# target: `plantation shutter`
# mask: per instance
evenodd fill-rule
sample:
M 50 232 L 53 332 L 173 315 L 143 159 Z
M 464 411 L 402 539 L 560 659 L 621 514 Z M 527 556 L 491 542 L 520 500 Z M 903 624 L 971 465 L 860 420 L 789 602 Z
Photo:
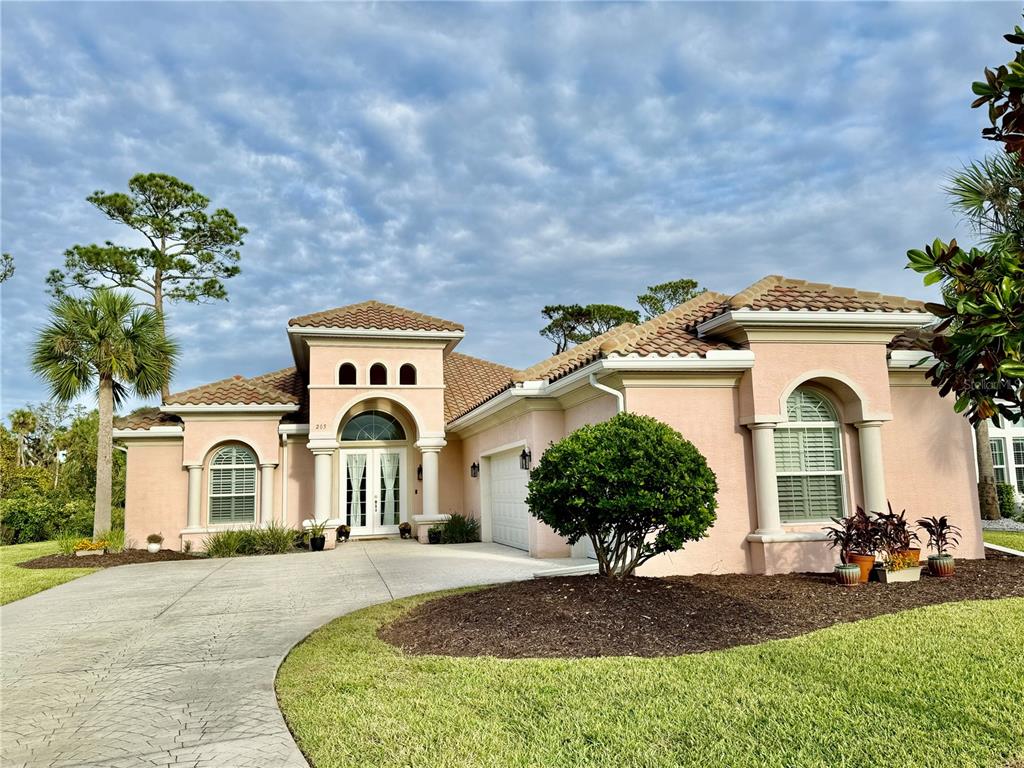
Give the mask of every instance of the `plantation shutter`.
M 256 458 L 250 450 L 242 446 L 228 446 L 219 450 L 211 462 L 210 471 L 209 524 L 219 524 L 241 522 L 253 522 L 255 518 L 256 494 Z
M 1013 438 L 1013 449 L 1014 461 L 1016 466 L 1015 473 L 1016 477 L 1017 489 L 1020 493 L 1024 493 L 1024 438 Z
M 994 478 L 996 483 L 1007 483 L 1005 445 L 1005 441 L 1001 438 L 991 438 L 990 443 L 994 473 Z
M 843 515 L 844 511 L 842 474 L 843 470 L 840 432 L 835 412 L 825 398 L 812 390 L 797 389 L 787 402 L 788 423 L 780 424 L 775 433 L 776 467 L 780 515 L 783 522 L 798 522 L 822 520 Z

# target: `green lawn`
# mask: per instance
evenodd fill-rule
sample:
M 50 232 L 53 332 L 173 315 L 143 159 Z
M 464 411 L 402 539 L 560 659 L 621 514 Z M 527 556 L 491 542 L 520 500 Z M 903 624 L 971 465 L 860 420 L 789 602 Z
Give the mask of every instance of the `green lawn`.
M 1024 531 L 1020 532 L 1008 531 L 984 531 L 983 534 L 984 541 L 995 545 L 1007 547 L 1015 549 L 1019 551 L 1024 551 Z
M 658 659 L 514 660 L 407 656 L 376 638 L 376 628 L 427 597 L 417 597 L 375 607 L 338 619 L 316 632 L 291 652 L 278 673 L 279 702 L 299 745 L 315 766 L 433 767 L 624 768 L 758 766 L 762 768 L 914 766 L 920 768 L 1003 766 L 1024 756 L 1024 599 L 946 604 L 829 628 L 798 638 L 704 654 Z
M 0 604 L 5 604 L 72 580 L 92 572 L 96 568 L 40 569 L 36 570 L 17 567 L 17 563 L 43 556 L 57 553 L 57 546 L 55 542 L 40 542 L 0 547 Z

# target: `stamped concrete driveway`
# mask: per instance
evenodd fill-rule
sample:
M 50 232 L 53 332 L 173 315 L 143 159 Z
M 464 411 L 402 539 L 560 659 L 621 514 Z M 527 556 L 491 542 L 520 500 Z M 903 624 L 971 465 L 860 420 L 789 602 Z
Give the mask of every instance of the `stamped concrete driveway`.
M 348 543 L 332 552 L 135 565 L 102 571 L 0 608 L 0 763 L 4 766 L 262 766 L 306 766 L 277 708 L 273 684 L 277 667 L 292 646 L 316 628 L 339 615 L 390 599 L 451 587 L 529 578 L 540 571 L 582 564 L 572 560 L 536 560 L 510 548 L 486 544 L 428 547 L 407 540 Z

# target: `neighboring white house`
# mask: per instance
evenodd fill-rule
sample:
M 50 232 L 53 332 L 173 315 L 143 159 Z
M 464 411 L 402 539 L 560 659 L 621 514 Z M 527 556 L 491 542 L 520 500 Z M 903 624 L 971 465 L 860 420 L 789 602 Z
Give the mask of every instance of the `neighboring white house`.
M 1017 493 L 1018 506 L 1024 502 L 1024 420 L 1013 422 L 1004 420 L 1001 428 L 991 423 L 989 432 L 996 483 L 1006 483 L 1012 485 Z

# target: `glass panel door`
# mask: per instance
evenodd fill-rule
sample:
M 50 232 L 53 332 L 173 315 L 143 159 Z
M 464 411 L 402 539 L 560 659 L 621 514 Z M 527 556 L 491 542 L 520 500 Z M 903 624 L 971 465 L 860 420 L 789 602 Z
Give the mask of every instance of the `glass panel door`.
M 359 450 L 344 450 L 341 454 L 341 499 L 342 517 L 350 527 L 352 535 L 397 534 L 399 525 L 405 518 L 404 509 L 406 494 L 404 448 L 379 448 Z
M 346 452 L 342 457 L 342 465 L 344 470 L 343 499 L 346 524 L 350 526 L 352 533 L 364 532 L 367 527 L 368 485 L 368 475 L 370 454 L 366 452 Z
M 379 478 L 378 515 L 375 521 L 382 529 L 395 528 L 400 524 L 400 506 L 402 502 L 401 475 L 401 453 L 396 450 L 381 449 L 377 452 L 379 459 Z

